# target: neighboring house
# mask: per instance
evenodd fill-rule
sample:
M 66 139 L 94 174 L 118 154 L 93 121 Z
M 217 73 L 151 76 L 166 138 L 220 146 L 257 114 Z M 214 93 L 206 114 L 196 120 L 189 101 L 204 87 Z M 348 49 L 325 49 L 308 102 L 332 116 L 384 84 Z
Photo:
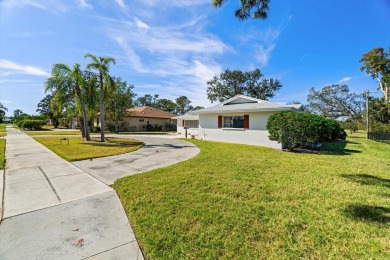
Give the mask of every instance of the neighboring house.
M 171 118 L 177 120 L 177 134 L 179 134 L 183 136 L 185 136 L 185 130 L 187 130 L 187 136 L 190 137 L 194 136 L 195 138 L 199 138 L 199 116 L 197 115 L 192 115 L 186 114 L 184 115 Z
M 106 126 L 112 126 L 118 123 L 118 131 L 137 131 L 160 130 L 168 130 L 177 123 L 170 118 L 177 116 L 175 115 L 152 107 L 146 106 L 127 109 L 124 113 L 123 120 L 118 122 L 113 122 L 106 119 Z M 94 126 L 100 126 L 99 117 L 97 117 L 94 122 Z
M 281 111 L 297 111 L 302 110 L 302 105 L 282 105 L 241 95 L 238 95 L 218 105 L 212 107 L 190 112 L 190 114 L 199 116 L 199 135 L 200 139 L 244 144 L 257 145 L 281 149 L 283 146 L 275 141 L 271 141 L 268 137 L 268 133 L 266 126 L 269 116 Z

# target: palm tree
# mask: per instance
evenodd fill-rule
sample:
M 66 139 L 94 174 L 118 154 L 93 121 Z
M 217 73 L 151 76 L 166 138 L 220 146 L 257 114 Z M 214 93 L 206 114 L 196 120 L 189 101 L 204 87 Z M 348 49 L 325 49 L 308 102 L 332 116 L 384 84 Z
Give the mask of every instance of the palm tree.
M 109 67 L 110 63 L 116 64 L 115 63 L 115 59 L 111 57 L 97 57 L 94 55 L 89 53 L 84 56 L 85 58 L 89 58 L 91 59 L 91 63 L 90 63 L 85 67 L 88 69 L 93 69 L 98 70 L 99 74 L 100 92 L 100 97 L 99 101 L 100 107 L 100 112 L 101 134 L 101 142 L 104 142 L 105 140 L 104 132 L 105 128 L 105 118 L 104 101 L 105 91 L 107 91 L 107 88 L 111 85 L 112 79 L 109 75 Z
M 75 94 L 77 98 L 80 103 L 83 117 L 84 124 L 82 125 L 83 131 L 85 135 L 86 140 L 89 141 L 90 137 L 88 125 L 88 118 L 82 91 L 83 86 L 84 88 L 85 80 L 80 69 L 80 65 L 76 63 L 72 68 L 65 64 L 54 64 L 52 69 L 52 73 L 51 77 L 47 79 L 46 83 L 46 87 L 45 91 L 51 90 L 55 90 L 59 93 L 66 93 Z
M 0 103 L 0 123 L 4 122 L 5 116 L 6 111 L 8 111 L 8 109 Z

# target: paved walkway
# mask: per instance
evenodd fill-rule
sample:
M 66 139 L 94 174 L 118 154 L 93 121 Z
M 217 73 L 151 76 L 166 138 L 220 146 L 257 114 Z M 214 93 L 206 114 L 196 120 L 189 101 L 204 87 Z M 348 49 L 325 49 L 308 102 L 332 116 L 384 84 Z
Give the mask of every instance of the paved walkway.
M 198 147 L 188 142 L 167 137 L 157 137 L 133 135 L 109 135 L 109 136 L 133 138 L 144 142 L 145 146 L 137 151 L 130 153 L 119 155 L 100 158 L 73 162 L 74 165 L 88 173 L 108 185 L 114 184 L 114 181 L 122 177 L 139 173 L 166 166 L 186 160 L 193 157 L 199 153 L 200 151 Z
M 13 128 L 7 128 L 6 163 L 2 222 L 0 226 L 0 259 L 144 259 L 122 206 L 114 190 L 70 163 L 60 158 L 45 147 L 36 142 L 32 138 Z

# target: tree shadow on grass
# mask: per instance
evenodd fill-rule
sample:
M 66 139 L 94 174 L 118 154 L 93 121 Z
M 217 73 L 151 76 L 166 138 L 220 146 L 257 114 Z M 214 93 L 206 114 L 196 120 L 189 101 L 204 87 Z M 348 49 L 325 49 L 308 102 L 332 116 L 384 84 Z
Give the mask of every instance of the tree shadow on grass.
M 122 142 L 119 141 L 115 142 L 109 142 L 111 143 L 105 142 L 89 142 L 79 143 L 82 145 L 94 146 L 101 147 L 126 147 L 142 145 L 145 143 L 141 142 Z
M 336 141 L 334 142 L 328 142 L 324 143 L 320 149 L 320 154 L 329 155 L 350 155 L 354 153 L 361 153 L 361 151 L 352 149 L 347 149 L 345 148 L 347 144 L 347 143 L 354 144 L 361 144 L 357 142 L 343 141 Z
M 370 222 L 383 223 L 389 223 L 390 221 L 390 208 L 387 207 L 373 206 L 361 204 L 354 204 L 347 206 L 344 212 L 347 216 L 354 219 L 354 220 Z
M 390 179 L 387 179 L 379 177 L 373 175 L 365 174 L 342 174 L 341 177 L 347 178 L 356 182 L 363 185 L 372 185 L 377 186 L 390 188 Z

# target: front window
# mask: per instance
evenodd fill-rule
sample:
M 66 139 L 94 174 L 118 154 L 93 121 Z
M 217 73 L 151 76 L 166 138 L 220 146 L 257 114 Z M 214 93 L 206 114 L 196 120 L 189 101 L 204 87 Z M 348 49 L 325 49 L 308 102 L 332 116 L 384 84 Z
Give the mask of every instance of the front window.
M 197 120 L 185 120 L 185 127 L 190 128 L 199 128 L 199 121 Z
M 224 116 L 223 125 L 224 128 L 244 128 L 244 117 L 242 116 Z

